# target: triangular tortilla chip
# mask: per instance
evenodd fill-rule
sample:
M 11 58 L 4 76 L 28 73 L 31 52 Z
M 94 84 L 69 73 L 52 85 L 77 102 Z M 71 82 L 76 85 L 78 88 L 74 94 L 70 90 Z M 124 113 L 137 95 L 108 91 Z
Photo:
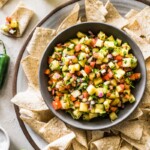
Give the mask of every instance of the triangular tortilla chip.
M 121 144 L 121 146 L 120 150 L 133 150 L 133 146 L 128 143 L 125 141 L 124 140 Z
M 125 18 L 129 20 L 130 19 L 139 13 L 137 12 L 139 11 L 132 9 L 125 15 Z
M 70 130 L 74 132 L 76 135 L 76 140 L 75 138 L 76 142 L 78 142 L 83 148 L 84 146 L 87 150 L 88 146 L 86 136 L 86 132 L 83 130 L 69 126 Z M 75 147 L 74 145 L 74 148 L 75 149 L 78 149 L 76 148 Z M 78 145 L 78 144 L 77 143 L 77 145 Z
M 149 56 L 150 44 L 147 43 L 149 42 L 147 42 L 143 39 L 138 36 L 133 32 L 130 30 L 126 28 L 124 28 L 124 29 L 136 43 L 138 45 L 142 52 L 145 59 Z
M 142 110 L 138 107 L 128 118 L 128 120 L 132 120 L 137 119 L 143 115 L 143 114 Z
M 60 25 L 57 30 L 57 34 L 58 33 L 70 27 L 71 26 L 75 25 L 77 23 L 78 19 L 79 11 L 80 7 L 78 3 L 76 3 L 73 9 L 69 15 L 64 19 Z
M 142 108 L 143 114 L 140 118 L 139 116 L 139 120 L 146 120 L 144 121 L 150 120 L 150 108 Z
M 63 136 L 60 138 L 51 143 L 41 150 L 66 150 L 68 148 L 72 141 L 75 137 L 75 136 L 74 132 L 72 132 L 68 134 L 64 136 Z
M 93 146 L 94 147 L 90 150 L 95 150 L 96 147 L 97 149 L 98 150 L 118 150 L 120 146 L 121 142 L 121 138 L 118 136 L 111 136 L 109 137 L 105 137 L 99 140 L 95 141 L 91 143 Z
M 113 127 L 113 129 L 120 131 L 122 133 L 132 139 L 139 140 L 141 139 L 143 131 L 143 127 L 139 122 L 138 120 L 134 121 L 126 121 Z
M 149 43 L 150 43 L 150 14 L 149 16 L 150 12 L 150 7 L 148 6 L 146 7 L 142 10 L 136 15 L 132 18 L 132 20 L 130 24 L 131 24 L 136 20 L 140 26 L 140 30 L 142 30 L 142 35 L 144 35 Z
M 40 91 L 36 90 L 32 87 L 29 86 L 27 90 L 23 92 L 21 92 L 14 96 L 11 100 L 11 102 L 12 102 L 18 106 L 25 109 L 35 111 L 39 111 L 48 110 L 48 108 L 43 99 L 40 93 Z
M 5 32 L 1 31 L 2 33 L 8 36 L 19 37 L 21 37 L 29 23 L 34 13 L 33 12 L 33 11 L 28 8 L 23 4 L 25 3 L 20 2 L 19 3 L 14 11 L 10 16 L 10 17 L 18 22 L 19 26 L 18 31 L 17 29 L 17 34 L 15 35 L 11 35 Z
M 118 10 L 114 7 L 112 3 L 109 2 L 111 1 L 107 1 L 106 5 L 105 6 L 106 10 L 107 8 L 108 13 L 105 18 L 106 18 L 106 23 L 110 24 L 116 27 L 121 29 L 128 24 L 128 21 L 119 14 Z
M 8 0 L 0 0 L 0 8 L 3 7 Z
M 47 122 L 54 117 L 54 116 L 50 110 L 46 110 L 40 111 L 36 112 L 38 111 L 33 111 L 22 108 L 20 108 L 20 111 L 19 111 L 21 115 L 28 116 L 38 121 L 45 122 Z
M 37 89 L 39 88 L 38 77 L 39 64 L 39 60 L 36 58 L 32 56 L 28 55 L 28 56 L 22 59 L 21 64 L 25 73 L 26 76 L 28 80 L 29 85 L 30 85 Z
M 87 148 L 82 145 L 75 139 L 74 139 L 72 143 L 73 147 L 74 150 L 89 150 Z
M 146 64 L 147 76 L 147 81 L 146 85 L 149 92 L 150 94 L 150 58 L 149 56 L 146 60 Z M 149 49 L 150 51 L 150 46 Z
M 51 142 L 52 142 L 65 135 L 71 132 L 62 121 L 55 117 L 52 119 L 40 129 L 41 134 L 42 133 L 45 140 L 50 143 Z
M 132 145 L 139 150 L 149 150 L 150 148 L 150 121 L 139 121 L 139 123 L 141 123 L 143 125 L 144 129 L 143 130 L 143 134 L 141 140 L 139 141 L 131 139 L 128 137 L 124 135 L 121 135 L 123 139 Z
M 101 1 L 97 0 L 85 0 L 85 8 L 87 21 L 94 21 L 99 22 L 103 22 L 107 21 L 105 19 L 105 17 L 107 13 L 107 11 L 103 5 L 103 3 Z
M 52 29 L 47 28 L 37 27 L 34 32 L 29 44 L 27 47 L 27 50 L 31 56 L 35 57 L 40 60 L 42 56 L 43 53 L 51 40 L 55 35 L 56 31 Z

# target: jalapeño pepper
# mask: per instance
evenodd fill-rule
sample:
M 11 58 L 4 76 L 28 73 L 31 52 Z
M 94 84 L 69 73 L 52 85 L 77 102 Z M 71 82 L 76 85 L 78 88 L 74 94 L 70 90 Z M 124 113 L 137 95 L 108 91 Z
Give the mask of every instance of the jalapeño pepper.
M 4 83 L 6 76 L 9 64 L 10 59 L 11 58 L 7 55 L 5 46 L 2 40 L 0 40 L 0 44 L 2 44 L 3 48 L 3 54 L 0 54 L 0 89 L 1 89 Z

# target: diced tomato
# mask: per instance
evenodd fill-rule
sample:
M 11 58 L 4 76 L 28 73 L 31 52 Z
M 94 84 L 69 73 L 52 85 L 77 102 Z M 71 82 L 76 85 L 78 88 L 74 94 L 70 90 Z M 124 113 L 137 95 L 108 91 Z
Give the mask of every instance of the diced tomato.
M 98 40 L 93 38 L 91 42 L 91 46 L 94 47 L 95 47 L 97 41 Z
M 113 112 L 116 112 L 118 108 L 116 107 L 112 107 L 109 109 Z
M 51 74 L 50 73 L 50 69 L 46 69 L 44 73 L 47 75 Z
M 61 102 L 59 101 L 53 101 L 52 104 L 54 109 L 57 110 L 62 108 Z
M 117 56 L 116 55 L 114 59 L 120 61 L 122 61 L 122 56 L 118 55 Z
M 103 75 L 103 80 L 107 80 L 106 81 L 110 80 L 110 78 L 108 74 L 107 73 L 104 77 Z
M 71 97 L 71 101 L 75 101 L 77 99 L 71 95 L 70 99 Z
M 130 78 L 132 80 L 136 80 L 141 78 L 141 74 L 139 73 L 135 73 L 131 75 Z
M 118 62 L 117 63 L 120 68 L 122 65 L 122 61 L 120 61 Z
M 87 91 L 84 91 L 82 94 L 84 98 L 88 98 L 89 95 Z
M 75 107 L 80 107 L 80 102 L 79 101 L 75 101 L 74 104 Z
M 87 65 L 85 65 L 84 70 L 88 75 L 91 71 L 91 67 Z
M 48 64 L 50 64 L 53 60 L 53 58 L 49 57 L 48 60 Z
M 126 94 L 124 97 L 127 99 L 131 98 L 130 97 L 130 96 Z
M 120 84 L 119 86 L 121 87 L 122 91 L 124 90 L 125 86 L 124 84 Z
M 110 78 L 114 77 L 113 76 L 113 74 L 111 70 L 108 72 L 109 79 Z
M 96 63 L 97 62 L 95 62 L 90 62 L 90 65 L 93 69 Z
M 6 20 L 9 24 L 11 22 L 12 18 L 10 17 L 6 17 Z
M 81 50 L 81 44 L 77 44 L 75 47 L 75 51 L 78 52 Z

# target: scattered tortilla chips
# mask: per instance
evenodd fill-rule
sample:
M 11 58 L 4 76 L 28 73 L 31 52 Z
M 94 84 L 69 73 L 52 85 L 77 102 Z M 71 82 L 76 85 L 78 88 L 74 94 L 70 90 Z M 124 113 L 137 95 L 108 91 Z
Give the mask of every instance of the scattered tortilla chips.
M 131 9 L 125 16 L 125 18 L 129 20 L 129 19 L 133 19 L 131 18 L 138 14 L 138 11 L 137 11 L 133 9 Z
M 69 146 L 74 138 L 75 138 L 75 134 L 72 132 L 68 134 L 64 136 L 63 136 L 60 138 L 56 140 L 48 145 L 43 149 L 41 150 L 66 150 Z
M 76 139 L 75 143 L 79 143 L 74 145 L 73 144 L 74 149 L 79 149 L 77 148 L 78 146 L 79 144 L 80 146 L 86 148 L 84 149 L 88 149 L 88 146 L 86 136 L 86 132 L 83 130 L 75 128 L 70 126 L 70 128 L 69 126 L 70 130 L 72 130 L 76 135 L 76 137 L 75 141 Z M 76 146 L 77 144 L 77 147 Z
M 60 25 L 57 30 L 57 34 L 58 33 L 66 29 L 67 28 L 76 24 L 78 20 L 79 11 L 80 7 L 78 3 L 76 3 L 73 9 L 69 15 L 64 19 Z
M 43 53 L 46 48 L 51 40 L 55 35 L 56 31 L 53 29 L 44 28 L 40 27 L 37 27 L 34 32 L 31 40 L 30 41 L 29 46 L 28 44 L 27 50 L 31 56 L 35 57 L 40 60 Z
M 142 110 L 138 107 L 128 118 L 128 120 L 132 120 L 137 119 L 143 115 L 143 114 Z
M 150 108 L 142 108 L 143 114 L 140 118 L 139 116 L 139 120 L 143 120 L 147 121 L 150 120 Z
M 100 22 L 104 22 L 106 21 L 105 17 L 107 13 L 107 11 L 103 5 L 103 3 L 101 1 L 97 0 L 85 0 L 85 8 L 87 21 L 93 21 Z
M 72 146 L 73 144 L 73 149 L 76 150 L 89 150 L 87 148 L 82 145 L 75 139 L 74 141 L 73 139 Z
M 119 14 L 118 10 L 114 7 L 112 3 L 109 2 L 111 1 L 108 1 L 105 6 L 106 10 L 107 8 L 108 13 L 105 18 L 106 18 L 106 23 L 110 24 L 121 29 L 128 24 L 128 21 Z
M 29 55 L 28 56 L 22 59 L 21 63 L 26 76 L 28 80 L 29 85 L 30 85 L 37 89 L 39 88 L 38 77 L 39 60 L 36 58 Z
M 38 111 L 33 111 L 22 108 L 20 108 L 20 114 L 26 116 L 28 116 L 38 121 L 45 122 L 47 122 L 55 116 L 51 113 L 51 111 L 50 110 L 46 110 L 40 111 L 36 112 Z
M 126 28 L 124 28 L 124 29 L 136 43 L 140 48 L 142 52 L 145 59 L 149 56 L 149 50 L 150 44 L 149 44 L 143 39 L 138 36 L 133 32 L 130 30 Z
M 0 0 L 0 8 L 4 6 L 8 0 Z
M 149 92 L 150 94 L 150 58 L 149 56 L 146 60 L 146 64 L 147 74 L 147 81 L 146 86 L 147 84 L 147 89 Z M 149 48 L 150 48 L 150 47 L 149 46 Z
M 29 86 L 27 90 L 23 92 L 20 92 L 11 99 L 11 103 L 12 102 L 21 108 L 28 109 L 26 110 L 39 111 L 48 110 L 48 108 L 43 99 L 40 93 L 40 91 L 34 89 L 33 87 Z
M 16 35 L 12 35 L 12 36 L 16 37 L 21 37 L 23 34 L 31 19 L 34 13 L 33 12 L 33 11 L 28 8 L 23 4 L 25 3 L 20 2 L 13 13 L 10 15 L 10 17 L 18 22 L 19 26 L 18 31 L 17 29 L 17 33 Z M 11 36 L 11 35 L 5 32 L 2 31 L 2 33 L 8 36 Z
M 139 122 L 138 120 L 134 121 L 126 121 L 113 127 L 113 129 L 114 129 L 121 132 L 122 133 L 132 139 L 139 140 L 141 139 L 143 131 L 143 127 Z
M 140 25 L 140 30 L 142 31 L 141 35 L 142 34 L 143 37 L 144 35 L 149 43 L 150 43 L 150 14 L 149 16 L 150 12 L 150 7 L 148 6 L 146 7 L 142 10 L 136 15 L 132 18 L 132 21 L 134 21 L 129 24 L 131 24 L 136 20 L 139 25 Z
M 121 146 L 120 150 L 133 150 L 133 146 L 128 143 L 125 141 L 123 141 L 121 145 Z
M 92 145 L 92 149 L 90 150 L 95 150 L 96 147 L 97 149 L 98 150 L 118 150 L 120 146 L 121 142 L 121 138 L 118 136 L 111 136 L 109 137 L 105 137 L 99 140 L 95 141 L 91 143 Z

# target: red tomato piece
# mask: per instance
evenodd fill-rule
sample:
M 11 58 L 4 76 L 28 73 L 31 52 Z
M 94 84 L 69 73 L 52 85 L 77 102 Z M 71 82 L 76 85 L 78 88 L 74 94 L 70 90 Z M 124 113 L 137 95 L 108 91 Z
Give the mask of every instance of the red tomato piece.
M 84 91 L 82 94 L 84 98 L 88 98 L 89 95 L 87 91 Z
M 120 61 L 122 60 L 122 56 L 118 55 L 117 56 L 116 55 L 114 59 Z
M 61 102 L 59 101 L 53 101 L 52 104 L 54 109 L 57 110 L 62 108 Z
M 70 99 L 71 97 L 71 101 L 75 101 L 77 99 L 71 95 Z
M 117 63 L 120 68 L 122 65 L 122 61 L 120 61 L 118 62 Z
M 90 62 L 90 65 L 93 69 L 96 63 L 97 62 L 95 62 Z
M 80 107 L 80 102 L 79 101 L 75 101 L 74 106 L 76 107 Z
M 98 39 L 92 39 L 91 44 L 92 47 L 95 47 L 97 40 Z
M 81 44 L 77 44 L 75 47 L 75 51 L 78 52 L 81 50 Z
M 91 67 L 87 65 L 85 65 L 84 70 L 88 75 L 91 71 Z

